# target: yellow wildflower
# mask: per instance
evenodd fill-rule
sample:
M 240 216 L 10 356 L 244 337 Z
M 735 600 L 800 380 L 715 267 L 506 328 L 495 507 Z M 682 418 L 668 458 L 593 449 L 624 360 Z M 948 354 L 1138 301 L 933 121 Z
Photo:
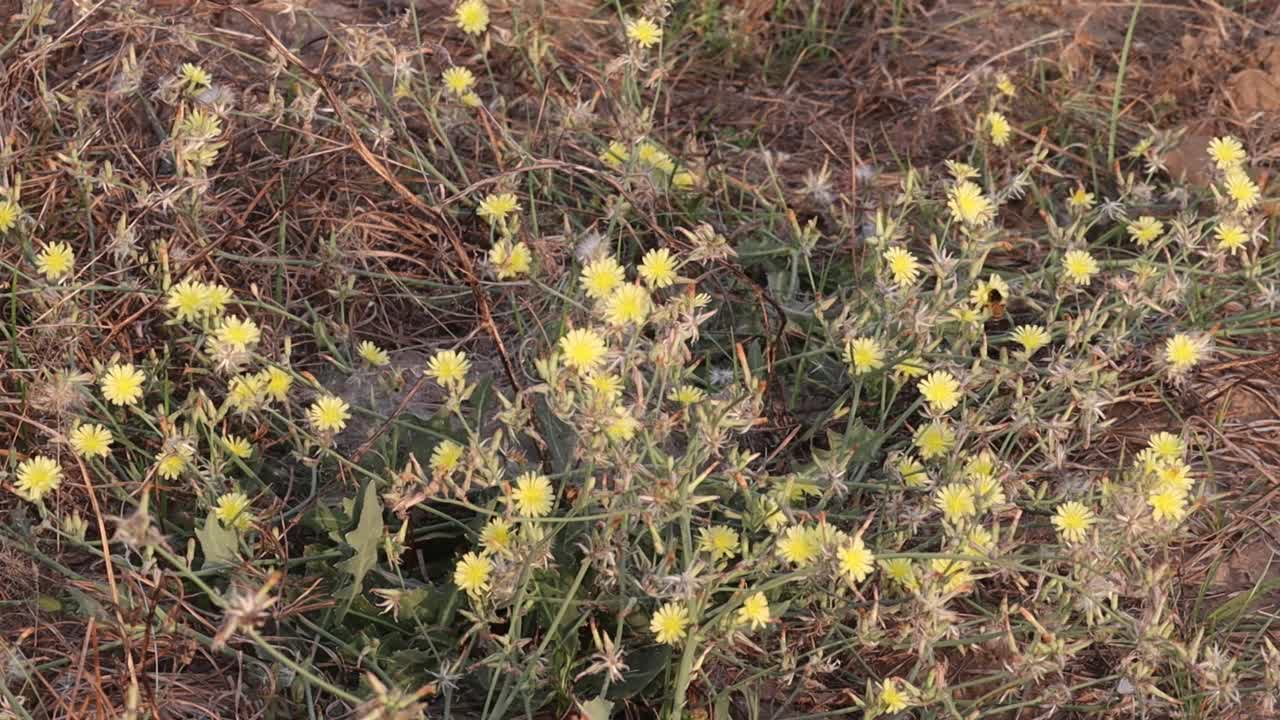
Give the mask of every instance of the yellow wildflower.
M 17 469 L 15 487 L 17 494 L 21 497 L 32 502 L 38 502 L 46 495 L 59 487 L 62 480 L 62 469 L 55 460 L 44 456 L 35 456 L 20 463 Z
M 344 400 L 334 395 L 326 395 L 317 399 L 308 409 L 308 418 L 311 424 L 318 432 L 340 432 L 345 426 L 350 417 L 349 404 Z
M 648 251 L 644 256 L 638 271 L 642 279 L 652 288 L 658 289 L 670 286 L 677 280 L 677 262 L 669 250 L 663 248 Z
M 521 515 L 537 518 L 547 515 L 552 509 L 555 494 L 549 480 L 545 476 L 532 472 L 526 472 L 517 478 L 515 487 L 511 493 L 510 502 Z
M 118 364 L 109 367 L 100 382 L 100 387 L 104 397 L 108 402 L 117 405 L 133 405 L 143 396 L 142 385 L 145 378 L 141 372 L 135 369 L 132 364 Z
M 669 601 L 653 614 L 650 624 L 650 629 L 654 634 L 657 641 L 664 644 L 675 644 L 685 636 L 687 627 L 690 622 L 689 613 L 683 604 Z
M 84 458 L 104 457 L 109 454 L 113 438 L 109 430 L 104 425 L 84 423 L 77 426 L 69 435 L 69 442 L 75 453 Z

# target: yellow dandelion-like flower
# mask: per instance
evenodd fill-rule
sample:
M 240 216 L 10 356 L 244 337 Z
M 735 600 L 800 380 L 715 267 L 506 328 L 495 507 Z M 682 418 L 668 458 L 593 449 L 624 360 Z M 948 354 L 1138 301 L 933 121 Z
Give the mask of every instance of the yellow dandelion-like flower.
M 1127 232 L 1137 244 L 1144 247 L 1161 236 L 1164 231 L 1164 226 L 1161 221 L 1151 216 L 1140 216 L 1138 220 L 1128 225 Z
M 621 326 L 632 324 L 639 325 L 643 324 L 649 313 L 651 305 L 649 291 L 641 285 L 632 283 L 627 283 L 618 288 L 610 295 L 605 303 L 604 312 L 606 320 L 612 325 Z
M 478 94 L 473 91 L 469 91 L 461 96 L 461 101 L 464 106 L 471 108 L 477 108 L 482 105 L 482 101 Z
M 564 358 L 566 365 L 580 372 L 590 372 L 602 363 L 607 353 L 607 347 L 603 338 L 597 333 L 590 329 L 573 329 L 559 340 L 559 346 Z
M 1184 457 L 1186 450 L 1183 440 L 1178 436 L 1168 432 L 1158 432 L 1149 436 L 1148 446 L 1160 459 L 1168 461 L 1180 460 Z
M 485 31 L 489 24 L 490 19 L 489 10 L 486 3 L 481 0 L 465 0 L 457 6 L 454 17 L 457 27 L 467 34 L 472 35 L 477 35 Z
M 628 411 L 622 407 L 614 407 L 613 417 L 605 427 L 605 433 L 608 438 L 620 442 L 631 440 L 639 428 L 639 421 Z
M 166 309 L 172 313 L 178 321 L 184 322 L 199 318 L 204 313 L 206 292 L 206 286 L 202 283 L 190 280 L 185 280 L 172 286 L 167 294 L 166 303 Z
M 515 487 L 511 493 L 510 502 L 521 515 L 537 518 L 547 515 L 552 509 L 555 494 L 550 482 L 545 476 L 532 472 L 526 472 L 517 478 Z
M 62 242 L 47 244 L 36 257 L 36 268 L 51 281 L 58 280 L 72 271 L 74 267 L 74 254 L 70 246 Z
M 758 630 L 770 622 L 771 617 L 768 601 L 763 592 L 758 592 L 747 597 L 737 612 L 737 620 L 739 624 L 750 626 L 752 630 Z
M 861 537 L 855 537 L 851 542 L 843 546 L 837 553 L 837 558 L 840 572 L 853 583 L 861 582 L 873 572 L 875 557 L 871 550 L 866 547 Z
M 1239 168 L 1233 168 L 1226 172 L 1224 181 L 1227 194 L 1236 204 L 1238 210 L 1245 211 L 1252 209 L 1257 204 L 1261 194 L 1259 188 L 1245 171 Z
M 975 526 L 969 532 L 965 539 L 965 545 L 964 552 L 969 553 L 973 553 L 991 556 L 995 548 L 995 538 L 991 531 L 984 527 L 980 526 Z
M 663 36 L 663 29 L 647 17 L 641 17 L 627 23 L 626 30 L 627 37 L 641 47 L 646 49 L 660 42 Z
M 943 558 L 938 558 L 930 561 L 930 570 L 936 575 L 943 580 L 942 590 L 949 593 L 964 591 L 974 580 L 970 570 L 972 563 L 966 560 L 955 560 Z
M 622 381 L 618 375 L 609 373 L 596 373 L 591 375 L 586 379 L 586 383 L 596 395 L 610 403 L 614 402 L 620 397 L 622 389 Z
M 251 501 L 244 493 L 237 491 L 221 495 L 217 500 L 214 510 L 214 515 L 224 526 L 242 531 L 249 529 L 252 525 L 254 519 L 251 509 Z
M 17 494 L 21 497 L 31 502 L 39 502 L 44 496 L 58 488 L 62 481 L 62 470 L 58 463 L 52 459 L 44 456 L 35 456 L 20 463 L 17 469 L 15 487 Z
M 1097 262 L 1088 252 L 1081 250 L 1074 250 L 1066 253 L 1063 260 L 1063 274 L 1068 283 L 1073 283 L 1081 285 L 1088 285 L 1091 281 L 1092 277 L 1099 272 L 1099 266 Z
M 588 264 L 581 270 L 580 281 L 586 294 L 590 297 L 598 300 L 608 298 L 625 280 L 625 274 L 621 265 L 613 257 L 603 257 Z
M 821 539 L 813 529 L 800 526 L 789 527 L 777 544 L 778 554 L 786 561 L 799 568 L 807 567 L 815 561 L 821 551 Z
M 143 395 L 142 387 L 145 376 L 131 364 L 116 364 L 107 369 L 99 384 L 104 397 L 110 403 L 123 406 L 135 404 Z
M 880 344 L 874 338 L 856 338 L 847 342 L 844 349 L 844 358 L 854 375 L 861 375 L 883 367 L 885 353 Z
M 943 513 L 945 519 L 953 523 L 959 522 L 976 514 L 975 500 L 973 490 L 969 486 L 958 483 L 953 483 L 941 487 L 936 491 L 934 503 Z
M 907 589 L 914 589 L 918 587 L 918 580 L 915 573 L 914 565 L 909 558 L 894 558 L 880 561 L 880 565 L 885 577 L 889 578 L 893 582 Z
M 928 365 L 918 356 L 913 356 L 899 362 L 894 365 L 893 374 L 895 381 L 900 382 L 924 376 L 928 373 Z
M 480 534 L 480 541 L 486 553 L 501 555 L 508 555 L 511 551 L 515 535 L 515 531 L 511 522 L 502 518 L 493 518 L 485 525 Z
M 957 182 L 976 179 L 980 176 L 978 170 L 968 163 L 958 161 L 946 160 L 944 163 L 952 177 Z
M 266 381 L 263 375 L 241 375 L 234 378 L 229 382 L 227 395 L 229 403 L 236 409 L 243 412 L 256 408 L 261 401 Z
M 1157 521 L 1172 520 L 1176 522 L 1182 519 L 1186 511 L 1187 495 L 1170 487 L 1163 487 L 1153 490 L 1148 496 L 1147 501 L 1152 510 L 1153 518 Z
M 232 300 L 232 293 L 230 289 L 220 284 L 202 284 L 204 293 L 201 302 L 201 315 L 208 317 L 219 317 L 224 311 L 226 305 Z
M 20 206 L 10 200 L 4 199 L 0 199 L 0 233 L 6 233 L 15 226 L 22 213 Z
M 928 474 L 922 463 L 912 455 L 907 454 L 902 456 L 896 464 L 895 469 L 898 475 L 907 487 L 918 488 L 927 486 L 930 481 Z
M 389 364 L 390 360 L 388 353 L 373 342 L 369 341 L 362 341 L 358 346 L 357 350 L 360 357 L 373 366 L 377 367 L 381 367 Z
M 899 287 L 911 286 L 916 280 L 920 272 L 920 264 L 910 252 L 904 249 L 896 247 L 889 247 L 884 253 L 885 263 L 895 285 Z
M 988 508 L 1003 505 L 1007 500 L 1002 484 L 994 475 L 986 474 L 973 477 L 970 485 L 974 492 L 975 501 L 982 507 Z
M 251 457 L 253 453 L 253 445 L 248 439 L 240 436 L 229 435 L 222 438 L 222 443 L 226 450 L 239 459 L 247 459 Z
M 1001 113 L 992 111 L 988 113 L 986 119 L 992 143 L 998 147 L 1004 146 L 1008 143 L 1012 130 L 1011 126 L 1007 118 Z
M 293 383 L 292 375 L 280 367 L 271 366 L 263 372 L 263 389 L 267 395 L 278 401 L 284 401 Z
M 501 239 L 491 249 L 488 257 L 490 264 L 494 267 L 496 276 L 500 280 L 519 276 L 529 272 L 532 260 L 531 249 L 523 242 L 512 243 L 507 239 Z
M 699 545 L 701 550 L 709 555 L 713 561 L 717 561 L 730 558 L 738 552 L 740 542 L 738 533 L 731 528 L 723 525 L 714 525 L 699 531 Z
M 466 94 L 472 88 L 475 83 L 475 76 L 470 70 L 464 67 L 453 66 L 442 72 L 442 80 L 447 91 L 456 96 L 460 97 Z
M 671 178 L 671 183 L 674 188 L 682 190 L 686 190 L 693 187 L 697 182 L 697 176 L 691 172 L 686 170 L 681 170 L 673 174 Z
M 635 157 L 640 164 L 668 172 L 674 170 L 674 162 L 669 154 L 655 143 L 648 141 L 643 141 L 636 146 Z
M 259 341 L 261 334 L 259 329 L 252 319 L 230 316 L 223 319 L 214 332 L 219 342 L 241 351 L 246 350 Z
M 960 181 L 955 184 L 948 194 L 948 207 L 954 219 L 966 225 L 979 225 L 988 221 L 994 216 L 994 209 L 991 203 L 984 195 L 980 187 L 970 181 Z
M 1078 186 L 1068 200 L 1068 205 L 1072 210 L 1081 211 L 1086 211 L 1092 208 L 1095 203 L 1095 195 L 1086 191 L 1082 186 Z
M 996 77 L 996 81 L 995 85 L 998 91 L 1007 97 L 1015 97 L 1017 93 L 1016 88 L 1007 74 L 1003 73 L 999 73 Z
M 308 409 L 308 420 L 315 429 L 320 432 L 338 432 L 342 431 L 350 417 L 349 404 L 341 398 L 331 395 L 326 395 L 317 399 Z
M 427 367 L 426 374 L 431 377 L 440 385 L 444 387 L 461 387 L 465 382 L 471 363 L 464 352 L 451 350 L 444 350 L 437 352 L 429 362 Z
M 1077 501 L 1067 501 L 1058 506 L 1052 519 L 1053 524 L 1065 542 L 1070 543 L 1078 543 L 1083 541 L 1090 527 L 1095 523 L 1096 519 L 1091 509 Z
M 511 193 L 501 193 L 499 194 L 491 194 L 482 200 L 478 207 L 477 214 L 488 221 L 491 225 L 505 221 L 507 216 L 520 209 L 520 205 L 515 194 Z
M 637 272 L 650 288 L 664 288 L 673 284 L 678 279 L 676 258 L 668 250 L 664 248 L 647 251 Z
M 1025 352 L 1030 355 L 1049 344 L 1051 336 L 1043 326 L 1037 325 L 1022 325 L 1017 327 L 1011 335 L 1012 339 L 1020 344 Z
M 429 466 L 434 473 L 441 475 L 452 473 L 458 466 L 464 454 L 464 448 L 451 440 L 445 439 L 436 444 L 432 451 L 429 462 Z
M 1193 367 L 1202 360 L 1205 349 L 1205 343 L 1201 340 L 1185 334 L 1178 334 L 1166 340 L 1165 349 L 1165 360 L 1173 374 L 1181 374 Z
M 455 567 L 453 579 L 456 586 L 471 596 L 481 596 L 488 591 L 490 578 L 493 569 L 492 562 L 486 557 L 473 552 L 465 554 Z
M 156 471 L 159 476 L 167 480 L 172 480 L 178 478 L 188 465 L 188 459 L 186 455 L 180 452 L 174 451 L 163 451 L 156 457 Z
M 612 169 L 617 169 L 627 162 L 630 156 L 629 150 L 623 143 L 616 141 L 611 141 L 607 147 L 603 150 L 599 156 L 600 161 Z
M 179 75 L 182 80 L 185 87 L 189 90 L 197 90 L 210 87 L 212 83 L 212 78 L 210 73 L 194 63 L 184 63 L 180 68 Z
M 110 448 L 113 441 L 112 434 L 104 425 L 84 423 L 79 425 L 70 432 L 68 440 L 74 452 L 83 458 L 104 457 L 110 453 Z
M 1249 241 L 1249 233 L 1239 224 L 1232 222 L 1225 222 L 1215 227 L 1215 235 L 1217 239 L 1217 245 L 1220 250 L 1227 251 L 1233 256 L 1247 245 Z
M 1171 489 L 1184 495 L 1190 492 L 1194 484 L 1194 479 L 1191 473 L 1191 468 L 1179 459 L 1160 466 L 1157 470 L 1158 483 L 1156 487 L 1160 489 Z
M 901 712 L 911 706 L 911 701 L 909 695 L 898 687 L 898 683 L 893 677 L 883 681 L 880 685 L 877 699 L 879 704 L 888 715 Z
M 955 434 L 951 426 L 940 421 L 935 421 L 919 428 L 914 435 L 913 441 L 923 459 L 928 460 L 945 455 L 955 445 Z
M 683 604 L 675 602 L 668 602 L 652 615 L 650 629 L 658 643 L 674 645 L 684 637 L 690 621 L 688 610 Z
M 918 383 L 918 390 L 927 403 L 932 411 L 939 414 L 948 412 L 958 405 L 963 396 L 960 384 L 948 371 L 937 371 L 930 374 Z
M 1208 147 L 1208 154 L 1220 171 L 1226 171 L 1240 167 L 1247 159 L 1247 153 L 1239 140 L 1232 136 L 1225 136 L 1212 139 Z
M 706 397 L 706 393 L 700 388 L 694 385 L 686 383 L 674 388 L 668 395 L 668 399 L 673 402 L 683 405 L 691 405 L 700 402 Z

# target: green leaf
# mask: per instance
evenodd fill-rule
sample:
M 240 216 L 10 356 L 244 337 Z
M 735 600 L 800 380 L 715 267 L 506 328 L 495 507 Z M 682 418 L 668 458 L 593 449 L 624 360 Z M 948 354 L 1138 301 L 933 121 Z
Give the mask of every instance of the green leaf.
M 614 703 L 602 697 L 598 697 L 588 702 L 580 704 L 582 716 L 588 720 L 609 720 L 613 710 Z
M 378 557 L 378 547 L 383 537 L 384 527 L 381 503 L 374 483 L 369 482 L 365 485 L 358 523 L 355 529 L 345 535 L 345 541 L 354 551 L 354 555 L 338 564 L 339 569 L 347 571 L 352 575 L 353 583 L 349 589 L 347 597 L 354 597 L 360 594 L 366 574 L 376 565 Z
M 208 568 L 235 565 L 239 560 L 238 547 L 238 538 L 235 531 L 222 525 L 211 512 L 207 517 L 203 528 L 195 531 L 205 558 L 204 567 Z

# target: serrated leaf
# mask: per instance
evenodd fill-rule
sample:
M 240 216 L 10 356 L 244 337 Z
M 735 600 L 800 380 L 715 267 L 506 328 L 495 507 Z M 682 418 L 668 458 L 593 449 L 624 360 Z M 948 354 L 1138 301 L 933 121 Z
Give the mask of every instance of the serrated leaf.
M 204 568 L 234 565 L 239 561 L 238 548 L 238 537 L 234 530 L 224 527 L 213 514 L 208 514 L 204 527 L 195 531 L 205 559 Z
M 384 528 L 382 508 L 375 484 L 369 481 L 365 486 L 357 527 L 344 536 L 345 542 L 355 551 L 352 556 L 338 564 L 339 569 L 351 574 L 353 582 L 348 591 L 351 598 L 359 595 L 362 590 L 364 576 L 376 565 L 378 557 L 378 547 L 382 539 Z

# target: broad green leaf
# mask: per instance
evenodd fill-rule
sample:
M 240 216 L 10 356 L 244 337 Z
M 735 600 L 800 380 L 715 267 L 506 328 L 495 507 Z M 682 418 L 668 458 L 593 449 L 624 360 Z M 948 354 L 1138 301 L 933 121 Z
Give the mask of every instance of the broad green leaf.
M 205 558 L 204 567 L 208 568 L 233 565 L 239 561 L 238 548 L 238 538 L 235 531 L 222 525 L 211 512 L 207 517 L 203 528 L 195 531 L 198 540 Z
M 581 710 L 582 716 L 588 720 L 609 720 L 613 711 L 614 703 L 602 697 L 597 698 L 585 703 L 581 703 Z
M 354 551 L 353 556 L 339 563 L 338 568 L 352 574 L 353 583 L 349 590 L 349 597 L 356 597 L 362 590 L 364 577 L 377 564 L 378 550 L 384 531 L 382 508 L 374 482 L 366 483 L 356 528 L 345 535 L 345 541 Z

